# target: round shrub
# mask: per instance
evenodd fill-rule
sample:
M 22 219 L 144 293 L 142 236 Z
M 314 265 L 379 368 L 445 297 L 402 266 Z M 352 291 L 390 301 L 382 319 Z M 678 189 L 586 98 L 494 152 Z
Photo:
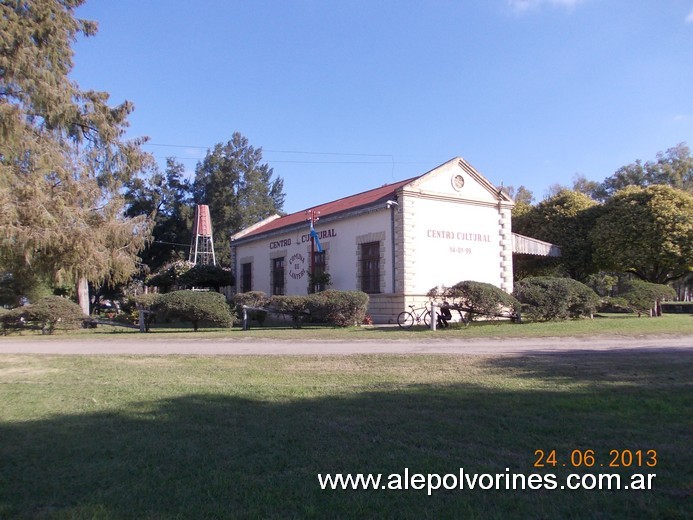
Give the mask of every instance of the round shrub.
M 86 317 L 83 313 L 81 307 L 77 304 L 65 298 L 58 296 L 51 296 L 41 299 L 35 303 L 14 309 L 3 316 L 3 321 L 5 325 L 22 323 L 33 324 L 40 328 L 43 334 L 51 334 L 57 329 L 75 329 L 81 327 Z
M 369 295 L 361 291 L 342 291 L 329 289 L 318 293 L 312 294 L 307 296 L 307 309 L 310 311 L 311 317 L 314 321 L 326 321 L 334 325 L 342 327 L 352 326 L 361 324 L 365 317 L 369 301 Z
M 309 304 L 307 296 L 293 295 L 275 295 L 270 298 L 269 303 L 269 307 L 275 312 L 291 318 L 295 328 L 299 328 L 304 320 L 309 314 Z
M 649 312 L 657 307 L 657 305 L 660 301 L 669 299 L 673 300 L 676 296 L 675 290 L 668 286 L 637 280 L 632 280 L 625 283 L 623 287 L 624 291 L 620 296 L 625 299 L 632 310 L 638 313 Z
M 499 288 L 489 283 L 473 281 L 461 281 L 453 286 L 444 290 L 442 294 L 442 298 L 449 298 L 454 300 L 458 305 L 470 309 L 470 320 L 476 316 L 480 316 L 488 318 L 498 317 L 509 312 L 513 313 L 520 309 L 519 302 L 511 295 Z
M 201 322 L 228 327 L 232 322 L 232 316 L 224 295 L 214 292 L 206 292 L 187 290 L 182 290 L 160 295 L 154 306 L 154 310 L 165 318 L 191 322 L 196 332 Z
M 536 321 L 562 320 L 580 317 L 592 317 L 600 301 L 598 296 L 592 289 L 577 281 L 569 278 L 551 277 L 530 277 L 519 281 L 515 284 L 514 295 L 522 305 L 522 312 L 529 318 Z

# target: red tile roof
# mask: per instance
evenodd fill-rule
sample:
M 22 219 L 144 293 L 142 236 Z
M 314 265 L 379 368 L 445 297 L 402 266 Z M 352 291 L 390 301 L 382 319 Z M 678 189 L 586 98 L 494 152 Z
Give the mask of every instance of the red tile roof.
M 384 201 L 394 198 L 397 190 L 419 177 L 419 176 L 395 183 L 386 185 L 364 192 L 330 202 L 287 215 L 274 220 L 238 238 L 238 240 L 241 240 L 271 231 L 306 222 L 307 218 L 306 211 L 313 210 L 318 214 L 319 218 L 321 218 L 374 204 L 380 201 Z

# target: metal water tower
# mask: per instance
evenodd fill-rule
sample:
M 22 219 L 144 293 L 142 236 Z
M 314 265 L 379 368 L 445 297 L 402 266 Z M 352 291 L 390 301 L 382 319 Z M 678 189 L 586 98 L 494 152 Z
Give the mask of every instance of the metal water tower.
M 192 239 L 189 257 L 189 262 L 198 265 L 216 265 L 214 249 L 213 243 L 212 228 L 208 205 L 196 205 L 195 215 L 192 233 Z

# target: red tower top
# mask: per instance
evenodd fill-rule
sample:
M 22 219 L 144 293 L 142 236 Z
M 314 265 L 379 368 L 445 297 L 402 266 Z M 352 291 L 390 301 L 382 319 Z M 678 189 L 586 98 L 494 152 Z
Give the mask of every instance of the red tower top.
M 216 265 L 212 234 L 212 227 L 209 209 L 208 205 L 197 205 L 195 211 L 195 216 L 193 225 L 191 246 L 190 250 L 189 261 L 194 264 L 212 265 Z
M 193 228 L 193 235 L 205 236 L 212 237 L 212 227 L 208 205 L 196 205 L 195 216 Z

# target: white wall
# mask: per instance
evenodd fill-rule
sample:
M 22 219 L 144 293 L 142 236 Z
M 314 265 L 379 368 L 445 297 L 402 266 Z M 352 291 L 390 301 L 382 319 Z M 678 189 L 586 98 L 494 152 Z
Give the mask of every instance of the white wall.
M 484 205 L 464 204 L 452 201 L 422 198 L 416 198 L 407 204 L 407 209 L 414 212 L 413 223 L 406 232 L 408 247 L 413 248 L 413 254 L 407 255 L 411 259 L 410 268 L 415 274 L 409 281 L 407 289 L 410 293 L 424 294 L 433 287 L 440 285 L 450 286 L 462 280 L 472 280 L 489 283 L 500 287 L 502 282 L 500 264 L 499 214 L 497 207 Z
M 331 274 L 332 289 L 351 290 L 359 289 L 357 277 L 357 254 L 359 241 L 366 241 L 375 234 L 382 239 L 381 260 L 381 278 L 384 278 L 385 292 L 391 291 L 392 266 L 391 255 L 391 235 L 390 210 L 384 209 L 337 221 L 321 220 L 316 223 L 315 230 L 321 235 L 320 242 L 326 253 L 327 271 Z M 236 273 L 240 290 L 241 264 L 251 261 L 253 265 L 253 276 L 252 289 L 272 294 L 271 277 L 272 259 L 283 256 L 285 260 L 285 280 L 286 294 L 308 294 L 308 273 L 310 269 L 310 246 L 309 227 L 307 223 L 305 227 L 298 231 L 276 235 L 269 238 L 263 238 L 247 244 L 238 246 L 236 253 L 237 260 Z

